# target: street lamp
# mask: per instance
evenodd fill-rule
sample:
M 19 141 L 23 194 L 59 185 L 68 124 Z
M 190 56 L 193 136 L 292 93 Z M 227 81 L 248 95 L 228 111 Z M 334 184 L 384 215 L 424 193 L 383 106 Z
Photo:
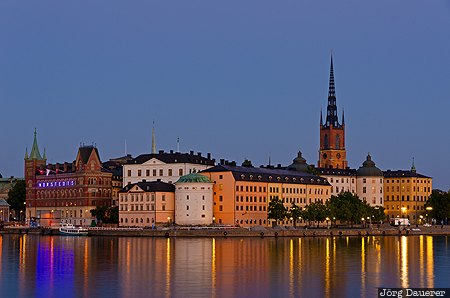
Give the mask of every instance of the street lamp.
M 404 207 L 401 207 L 402 215 L 403 218 L 405 216 L 404 213 L 406 214 L 406 207 L 402 206 Z
M 426 207 L 427 212 L 426 217 L 427 215 L 427 223 L 429 223 L 428 220 L 428 212 L 433 210 L 434 209 L 430 206 L 428 207 Z
M 169 226 L 170 226 L 170 222 L 171 218 L 169 217 L 167 217 L 168 225 Z
M 364 219 L 365 221 L 364 217 L 360 219 L 362 220 L 362 225 L 364 228 Z
M 215 219 L 214 215 L 212 219 L 213 221 L 213 226 L 215 223 Z
M 326 217 L 326 222 L 327 230 L 329 228 L 328 225 L 329 217 Z

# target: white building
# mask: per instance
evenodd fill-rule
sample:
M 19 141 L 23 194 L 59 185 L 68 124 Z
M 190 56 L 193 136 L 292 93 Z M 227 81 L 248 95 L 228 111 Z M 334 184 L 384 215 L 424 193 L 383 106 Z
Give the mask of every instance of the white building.
M 361 167 L 356 171 L 357 179 L 357 194 L 360 199 L 366 202 L 371 206 L 384 206 L 383 197 L 383 181 L 384 177 L 383 173 L 380 169 L 375 166 L 375 162 L 372 161 L 370 154 L 369 154 Z
M 175 223 L 179 225 L 209 225 L 213 223 L 213 183 L 205 176 L 196 173 L 192 173 L 181 177 L 175 184 Z
M 210 158 L 211 156 L 209 152 L 206 157 L 202 156 L 200 152 L 196 154 L 192 151 L 188 153 L 172 152 L 174 151 L 166 152 L 160 150 L 159 153 L 146 154 L 140 155 L 123 165 L 123 185 L 125 186 L 129 184 L 136 183 L 144 179 L 147 181 L 155 181 L 159 179 L 164 182 L 171 183 L 177 182 L 179 178 L 184 175 L 204 170 L 214 166 L 215 160 Z
M 322 168 L 318 168 L 320 177 L 326 178 L 328 182 L 332 185 L 332 190 L 330 194 L 336 196 L 343 192 L 350 192 L 356 195 L 357 191 L 357 185 L 356 170 L 352 169 L 344 169 Z

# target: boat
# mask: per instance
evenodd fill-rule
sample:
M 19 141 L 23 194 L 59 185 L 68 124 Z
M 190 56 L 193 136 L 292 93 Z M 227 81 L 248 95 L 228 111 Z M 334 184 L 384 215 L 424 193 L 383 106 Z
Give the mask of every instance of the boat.
M 59 232 L 61 235 L 80 236 L 84 236 L 88 235 L 88 230 L 87 228 L 79 227 L 75 227 L 74 225 L 70 224 L 64 224 L 59 228 Z

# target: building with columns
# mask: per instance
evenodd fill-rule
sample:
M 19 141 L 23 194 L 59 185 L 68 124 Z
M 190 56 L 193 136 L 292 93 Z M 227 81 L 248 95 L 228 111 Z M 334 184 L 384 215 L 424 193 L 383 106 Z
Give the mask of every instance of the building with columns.
M 93 146 L 80 146 L 75 161 L 68 163 L 47 164 L 45 152 L 41 157 L 37 142 L 36 130 L 30 156 L 26 151 L 25 160 L 26 202 L 26 218 L 28 222 L 35 222 L 41 226 L 51 226 L 66 223 L 87 226 L 95 219 L 90 211 L 98 206 L 111 206 L 111 172 L 103 168 L 100 159 L 97 148 Z

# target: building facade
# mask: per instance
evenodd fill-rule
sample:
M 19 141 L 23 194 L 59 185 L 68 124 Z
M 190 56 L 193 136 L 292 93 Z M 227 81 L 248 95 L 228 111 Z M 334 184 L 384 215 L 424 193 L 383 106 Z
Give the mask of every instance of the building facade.
M 324 203 L 330 196 L 331 186 L 326 179 L 306 173 L 293 170 L 266 168 L 258 168 L 250 166 L 219 165 L 199 173 L 206 176 L 214 183 L 213 188 L 213 214 L 218 224 L 237 225 L 246 227 L 257 226 L 269 226 L 271 223 L 268 218 L 268 205 L 271 200 L 276 198 L 282 200 L 285 206 L 289 208 L 293 203 L 300 207 L 304 207 L 310 203 L 320 201 Z M 293 225 L 293 221 L 286 221 L 285 224 Z
M 196 154 L 192 151 L 189 153 L 183 153 L 171 151 L 167 152 L 160 150 L 159 153 L 146 154 L 140 155 L 124 164 L 123 169 L 123 184 L 124 186 L 129 184 L 136 183 L 144 179 L 147 181 L 155 181 L 159 179 L 164 182 L 169 183 L 174 183 L 182 176 L 188 174 L 204 170 L 214 166 L 215 160 L 211 158 L 209 152 L 205 158 L 200 152 Z
M 384 206 L 383 183 L 384 177 L 383 173 L 380 169 L 376 167 L 375 162 L 372 161 L 370 154 L 368 154 L 366 160 L 360 168 L 356 171 L 357 179 L 357 194 L 360 199 L 365 202 L 374 207 L 377 206 Z
M 157 225 L 173 223 L 175 214 L 175 185 L 158 180 L 156 181 L 143 181 L 127 185 L 123 189 L 119 191 L 119 226 L 124 227 L 153 227 Z
M 9 218 L 10 212 L 9 210 L 10 206 L 5 199 L 1 198 L 0 199 L 0 223 L 9 222 Z
M 321 177 L 326 178 L 328 182 L 332 185 L 331 191 L 331 195 L 336 196 L 343 192 L 350 192 L 356 195 L 357 191 L 357 181 L 356 170 L 347 168 L 347 169 L 320 168 L 319 168 L 318 170 Z
M 118 206 L 118 196 L 119 192 L 123 187 L 123 165 L 133 159 L 131 155 L 127 153 L 127 155 L 121 157 L 110 159 L 109 161 L 102 163 L 102 166 L 112 172 L 112 206 Z
M 111 173 L 102 167 L 98 151 L 94 146 L 84 146 L 80 147 L 75 161 L 71 163 L 55 164 L 46 164 L 45 151 L 43 158 L 40 154 L 35 133 L 32 150 L 30 156 L 26 152 L 25 161 L 26 201 L 26 217 L 28 222 L 34 221 L 41 226 L 50 226 L 62 223 L 69 223 L 77 225 L 90 225 L 94 219 L 90 211 L 98 206 L 111 206 Z
M 175 184 L 175 222 L 179 225 L 211 225 L 215 219 L 213 217 L 213 183 L 206 177 L 197 173 L 193 173 L 181 177 Z
M 424 205 L 430 196 L 432 191 L 432 178 L 421 174 L 417 173 L 414 166 L 409 171 L 401 170 L 392 171 L 390 170 L 384 172 L 384 193 L 385 213 L 390 218 L 401 217 L 410 219 L 412 223 L 419 222 L 419 218 L 422 213 L 425 213 Z
M 322 111 L 320 117 L 320 143 L 318 167 L 323 168 L 345 169 L 349 166 L 346 158 L 345 139 L 345 126 L 344 113 L 342 113 L 342 123 L 339 122 L 337 111 L 333 63 L 333 59 L 331 56 L 329 87 L 327 111 L 325 121 L 323 123 Z

